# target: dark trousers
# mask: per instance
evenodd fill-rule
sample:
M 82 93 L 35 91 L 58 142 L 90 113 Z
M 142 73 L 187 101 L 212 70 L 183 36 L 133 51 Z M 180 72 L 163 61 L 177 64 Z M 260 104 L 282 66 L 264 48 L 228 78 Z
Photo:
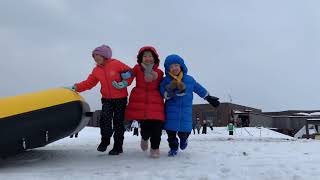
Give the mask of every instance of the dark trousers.
M 143 140 L 147 141 L 150 139 L 152 149 L 159 149 L 161 139 L 162 131 L 162 121 L 158 120 L 142 120 L 140 121 L 141 135 Z
M 187 140 L 190 134 L 190 132 L 180 132 L 168 130 L 165 132 L 167 132 L 168 138 L 167 140 L 169 144 L 170 149 L 172 149 L 177 150 L 179 145 L 179 141 L 177 137 L 178 134 L 179 139 L 184 141 Z
M 138 128 L 134 128 L 133 135 L 139 136 L 139 133 Z
M 124 115 L 127 102 L 127 98 L 109 99 L 101 98 L 102 104 L 102 109 L 100 121 L 100 130 L 102 138 L 105 138 L 110 139 L 113 135 L 115 144 L 116 143 L 120 143 L 122 147 L 124 136 L 125 127 L 124 124 Z
M 203 126 L 202 134 L 207 134 L 207 126 Z
M 197 128 L 197 131 L 199 135 L 200 133 L 200 128 Z

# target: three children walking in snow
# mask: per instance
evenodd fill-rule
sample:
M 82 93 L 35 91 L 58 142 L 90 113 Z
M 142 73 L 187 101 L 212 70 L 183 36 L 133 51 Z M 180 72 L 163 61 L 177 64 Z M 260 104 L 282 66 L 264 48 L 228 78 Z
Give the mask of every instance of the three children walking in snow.
M 113 149 L 108 153 L 111 155 L 117 155 L 123 152 L 124 128 L 124 119 L 129 120 L 137 120 L 140 122 L 141 134 L 141 139 L 140 146 L 143 151 L 148 151 L 150 141 L 150 156 L 157 159 L 160 155 L 159 147 L 161 140 L 162 129 L 166 130 L 168 137 L 167 139 L 170 149 L 167 156 L 173 156 L 177 155 L 179 147 L 182 151 L 188 146 L 188 138 L 192 130 L 192 109 L 193 91 L 206 100 L 214 107 L 218 107 L 220 103 L 216 97 L 210 96 L 208 91 L 197 82 L 192 76 L 188 75 L 188 70 L 182 58 L 177 55 L 171 55 L 166 58 L 164 63 L 166 77 L 159 68 L 160 58 L 155 48 L 150 46 L 142 47 L 139 51 L 137 57 L 137 63 L 133 69 L 111 56 L 112 52 L 109 46 L 103 45 L 93 50 L 92 55 L 97 65 L 87 79 L 81 83 L 77 83 L 69 88 L 75 91 L 80 92 L 91 89 L 99 82 L 101 83 L 102 105 L 102 110 L 100 122 L 101 136 L 101 142 L 97 149 L 99 151 L 104 152 L 110 143 L 110 139 L 113 134 L 114 140 L 114 144 Z M 127 88 L 131 83 L 136 78 L 136 85 L 131 92 L 127 106 Z

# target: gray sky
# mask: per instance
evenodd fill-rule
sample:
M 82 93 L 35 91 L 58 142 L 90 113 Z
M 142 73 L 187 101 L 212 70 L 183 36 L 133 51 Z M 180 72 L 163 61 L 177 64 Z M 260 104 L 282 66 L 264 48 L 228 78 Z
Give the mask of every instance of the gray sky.
M 229 101 L 228 94 L 232 97 L 234 103 L 255 107 L 267 111 L 277 111 L 291 109 L 320 109 L 320 85 L 319 81 L 320 53 L 319 47 L 320 37 L 320 1 L 313 0 L 267 0 L 263 1 L 249 0 L 202 0 L 196 1 L 174 0 L 151 1 L 145 0 L 104 0 L 91 1 L 77 0 L 1 0 L 0 5 L 0 84 L 0 97 L 9 96 L 63 86 L 67 86 L 85 79 L 95 65 L 91 55 L 92 49 L 102 44 L 109 44 L 113 50 L 114 57 L 131 66 L 135 65 L 138 49 L 145 45 L 151 45 L 156 47 L 161 57 L 161 69 L 166 56 L 173 53 L 181 55 L 185 60 L 189 69 L 189 73 L 213 95 L 218 96 L 223 101 Z M 92 90 L 81 94 L 89 103 L 93 109 L 101 109 L 99 85 Z M 201 99 L 196 97 L 193 103 L 206 103 Z

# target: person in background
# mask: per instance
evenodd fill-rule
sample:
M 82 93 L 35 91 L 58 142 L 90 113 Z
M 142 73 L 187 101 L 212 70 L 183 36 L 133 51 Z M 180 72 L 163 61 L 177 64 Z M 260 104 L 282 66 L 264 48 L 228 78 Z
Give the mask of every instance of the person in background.
M 201 126 L 201 125 L 199 121 L 196 122 L 196 127 L 198 134 L 200 134 Z
M 203 124 L 202 125 L 203 129 L 202 130 L 202 134 L 207 134 L 207 124 L 206 120 L 203 120 Z
M 196 125 L 195 121 L 192 121 L 192 126 L 193 134 L 195 134 L 195 131 Z
M 235 130 L 234 125 L 232 122 L 229 122 L 227 126 L 227 127 L 229 134 L 229 135 L 233 135 L 234 133 L 234 128 Z
M 131 126 L 133 129 L 133 136 L 136 136 L 134 135 L 139 136 L 139 125 L 138 121 L 134 120 L 131 125 Z
M 212 132 L 213 130 L 213 123 L 211 121 L 209 126 L 211 130 Z

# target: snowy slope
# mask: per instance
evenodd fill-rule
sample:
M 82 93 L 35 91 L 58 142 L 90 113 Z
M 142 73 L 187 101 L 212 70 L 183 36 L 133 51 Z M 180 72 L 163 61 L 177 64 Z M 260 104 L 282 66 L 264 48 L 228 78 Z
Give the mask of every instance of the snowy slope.
M 131 132 L 126 134 L 124 148 L 124 153 L 119 156 L 111 156 L 96 151 L 97 144 L 99 143 L 99 130 L 94 128 L 85 128 L 79 135 L 79 139 L 74 139 L 66 138 L 42 148 L 34 150 L 12 157 L 0 161 L 0 179 L 12 180 L 21 179 L 27 180 L 32 179 L 103 179 L 111 179 L 124 180 L 128 179 L 149 180 L 195 179 L 204 180 L 210 179 L 215 180 L 227 179 L 248 180 L 263 180 L 292 179 L 296 180 L 303 179 L 316 179 L 320 173 L 320 167 L 317 165 L 320 160 L 320 154 L 319 152 L 320 142 L 316 140 L 298 140 L 263 128 L 261 129 L 256 128 L 236 129 L 236 136 L 228 136 L 225 128 L 215 128 L 212 132 L 208 127 L 208 134 L 192 135 L 190 137 L 188 149 L 179 152 L 178 156 L 173 158 L 166 155 L 168 149 L 165 133 L 162 137 L 161 150 L 161 155 L 160 159 L 152 159 L 148 157 L 148 153 L 142 152 L 139 147 L 139 143 L 140 137 L 132 136 Z

